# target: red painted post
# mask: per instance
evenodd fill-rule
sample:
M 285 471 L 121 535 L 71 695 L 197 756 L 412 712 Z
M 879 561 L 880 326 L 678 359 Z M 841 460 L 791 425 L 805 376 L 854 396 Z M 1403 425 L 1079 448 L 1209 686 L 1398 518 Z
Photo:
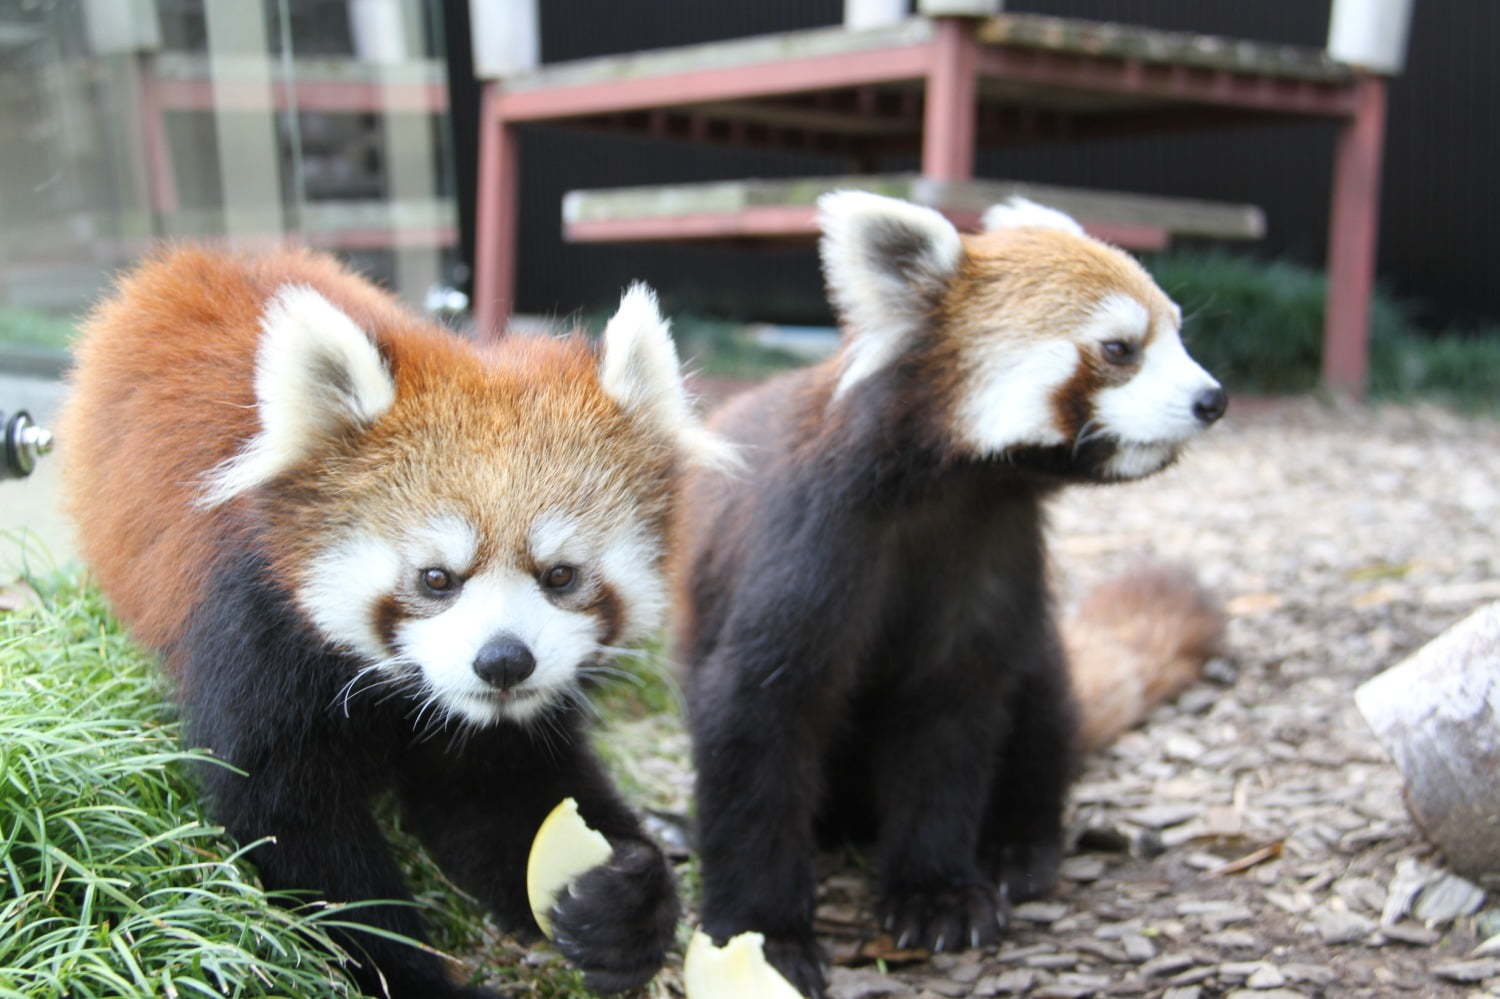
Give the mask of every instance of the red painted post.
M 517 208 L 519 156 L 514 126 L 508 125 L 498 110 L 499 83 L 486 84 L 481 106 L 481 131 L 477 182 L 476 233 L 473 315 L 476 332 L 482 340 L 496 339 L 502 334 L 514 301 L 517 231 Z
M 179 205 L 174 167 L 166 131 L 165 113 L 167 109 L 161 98 L 161 87 L 156 78 L 154 56 L 138 56 L 135 62 L 139 91 L 139 107 L 137 111 L 145 172 L 148 204 L 151 212 L 157 216 L 156 225 L 162 225 L 165 216 L 178 212 Z
M 1328 285 L 1323 352 L 1323 382 L 1329 389 L 1357 398 L 1363 395 L 1368 367 L 1370 307 L 1375 275 L 1381 166 L 1386 104 L 1386 80 L 1374 74 L 1362 76 L 1356 85 L 1356 112 L 1341 128 L 1335 154 L 1328 258 Z
M 973 21 L 962 18 L 947 17 L 934 20 L 935 36 L 928 48 L 930 58 L 926 76 L 921 174 L 930 179 L 949 181 L 966 180 L 972 178 L 974 161 L 978 50 Z

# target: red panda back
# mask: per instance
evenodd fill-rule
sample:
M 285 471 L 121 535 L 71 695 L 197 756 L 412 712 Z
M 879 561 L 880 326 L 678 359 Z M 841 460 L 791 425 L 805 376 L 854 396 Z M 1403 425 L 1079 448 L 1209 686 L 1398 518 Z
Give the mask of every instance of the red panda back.
M 65 502 L 77 526 L 81 550 L 116 609 L 142 641 L 160 650 L 178 635 L 238 519 L 236 503 L 205 510 L 193 505 L 207 472 L 230 457 L 257 429 L 254 376 L 261 318 L 267 298 L 283 283 L 308 284 L 361 319 L 398 312 L 394 302 L 326 258 L 298 250 L 279 251 L 249 261 L 199 247 L 166 251 L 121 281 L 114 295 L 91 314 L 76 345 L 70 397 L 60 420 Z

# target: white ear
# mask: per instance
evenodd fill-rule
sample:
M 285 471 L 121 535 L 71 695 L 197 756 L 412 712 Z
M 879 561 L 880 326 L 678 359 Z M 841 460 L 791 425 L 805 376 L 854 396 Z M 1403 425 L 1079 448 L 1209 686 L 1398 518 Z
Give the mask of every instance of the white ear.
M 623 409 L 675 438 L 688 461 L 702 466 L 727 470 L 737 468 L 742 462 L 734 445 L 706 429 L 695 416 L 683 379 L 668 323 L 660 314 L 654 292 L 642 282 L 630 285 L 603 333 L 603 355 L 600 367 L 600 385 Z
M 270 301 L 263 316 L 254 380 L 261 431 L 237 454 L 210 472 L 197 505 L 211 508 L 280 475 L 313 452 L 319 442 L 341 429 L 367 427 L 389 408 L 395 399 L 395 384 L 376 346 L 351 318 L 310 287 L 287 284 Z
M 1087 235 L 1081 225 L 1069 215 L 1055 209 L 1038 204 L 1020 196 L 1014 196 L 1006 202 L 993 206 L 984 213 L 981 222 L 981 229 L 986 232 L 1009 228 L 1032 227 L 1050 228 L 1065 231 L 1080 236 Z
M 819 198 L 822 263 L 831 299 L 844 321 L 849 339 L 844 368 L 835 394 L 840 394 L 896 357 L 947 286 L 962 256 L 962 241 L 955 227 L 937 211 L 906 202 L 859 191 L 836 191 Z

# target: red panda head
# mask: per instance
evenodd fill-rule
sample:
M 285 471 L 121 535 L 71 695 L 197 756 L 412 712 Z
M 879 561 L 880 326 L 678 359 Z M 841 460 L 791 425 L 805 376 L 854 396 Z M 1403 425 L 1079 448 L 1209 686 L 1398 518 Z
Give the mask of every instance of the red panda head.
M 312 287 L 289 285 L 278 289 L 263 312 L 254 380 L 260 431 L 208 477 L 199 505 L 244 502 L 263 527 L 274 577 L 326 641 L 364 661 L 345 696 L 370 688 L 407 686 L 433 718 L 485 725 L 502 719 L 525 720 L 574 695 L 602 655 L 659 627 L 664 607 L 665 529 L 682 465 L 733 461 L 726 445 L 703 429 L 691 412 L 668 331 L 648 288 L 629 289 L 595 352 L 584 340 L 511 337 L 484 351 L 395 313 L 342 307 Z
M 836 401 L 876 374 L 904 365 L 921 371 L 947 448 L 976 458 L 1001 457 L 1091 479 L 1129 479 L 1153 473 L 1172 461 L 1183 444 L 1224 412 L 1223 389 L 1185 351 L 1180 336 L 1181 312 L 1128 254 L 1086 235 L 1073 218 L 1019 198 L 986 212 L 983 233 L 964 236 L 934 210 L 866 193 L 844 190 L 820 199 L 823 263 L 831 295 L 846 327 Z

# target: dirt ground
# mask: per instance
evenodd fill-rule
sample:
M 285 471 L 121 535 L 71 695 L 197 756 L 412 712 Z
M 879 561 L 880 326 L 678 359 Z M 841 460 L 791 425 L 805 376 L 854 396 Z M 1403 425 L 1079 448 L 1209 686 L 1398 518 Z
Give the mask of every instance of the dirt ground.
M 1500 995 L 1500 899 L 1444 872 L 1438 855 L 1424 844 L 1403 807 L 1401 781 L 1353 705 L 1353 689 L 1500 594 L 1500 424 L 1431 408 L 1334 406 L 1314 401 L 1236 400 L 1229 417 L 1168 472 L 1139 484 L 1076 490 L 1059 498 L 1052 514 L 1057 584 L 1065 605 L 1091 584 L 1145 556 L 1190 562 L 1231 613 L 1228 653 L 1180 700 L 1091 760 L 1073 795 L 1070 826 L 1075 843 L 1055 897 L 1020 907 L 998 951 L 868 960 L 872 931 L 864 876 L 830 857 L 819 912 L 824 944 L 837 963 L 830 993 L 838 999 L 1020 995 L 1039 997 L 1145 995 L 1171 998 Z M 643 722 L 655 752 L 627 763 L 633 780 L 664 808 L 686 805 L 685 741 L 659 720 Z

